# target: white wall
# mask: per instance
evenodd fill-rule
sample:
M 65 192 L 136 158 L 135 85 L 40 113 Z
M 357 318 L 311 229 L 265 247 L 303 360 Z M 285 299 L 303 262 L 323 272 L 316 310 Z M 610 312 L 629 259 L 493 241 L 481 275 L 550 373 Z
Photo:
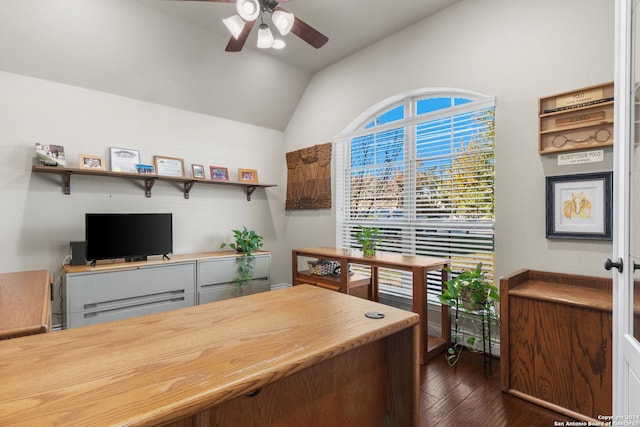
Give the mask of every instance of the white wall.
M 314 75 L 285 132 L 286 151 L 329 141 L 369 106 L 396 94 L 427 87 L 450 87 L 479 92 L 496 97 L 496 278 L 521 268 L 604 276 L 603 260 L 610 255 L 611 242 L 591 241 L 559 241 L 545 239 L 545 176 L 607 170 L 612 168 L 611 149 L 607 149 L 605 162 L 588 166 L 557 167 L 555 156 L 540 156 L 537 151 L 537 114 L 539 97 L 613 80 L 614 2 L 607 0 L 545 0 L 534 2 L 506 0 L 465 0 Z M 286 240 L 291 247 L 335 244 L 335 214 L 333 210 L 286 212 Z
M 56 273 L 68 251 L 69 241 L 84 240 L 84 213 L 89 212 L 172 212 L 174 217 L 174 254 L 219 250 L 220 242 L 232 240 L 231 230 L 246 225 L 265 237 L 265 247 L 274 251 L 273 266 L 283 265 L 290 257 L 280 249 L 283 235 L 284 201 L 286 166 L 284 161 L 282 132 L 157 105 L 109 94 L 0 71 L 0 187 L 2 219 L 0 223 L 0 272 L 43 269 Z M 153 154 L 183 158 L 189 176 L 192 163 L 227 166 L 232 180 L 237 180 L 237 168 L 257 168 L 260 181 L 279 185 L 274 188 L 256 190 L 250 203 L 240 188 L 209 185 L 195 186 L 188 200 L 184 198 L 180 186 L 158 181 L 153 188 L 151 198 L 146 198 L 139 182 L 124 179 L 78 176 L 71 177 L 71 195 L 63 195 L 60 176 L 31 173 L 35 142 L 63 145 L 71 167 L 77 167 L 78 154 L 96 154 L 109 158 L 109 147 L 139 148 L 142 162 L 152 164 Z M 289 271 L 273 268 L 274 283 L 288 280 Z
M 0 70 L 97 90 L 181 109 L 255 124 L 280 130 L 284 129 L 310 77 L 310 73 L 250 49 L 244 49 L 240 54 L 230 54 L 224 51 L 228 40 L 132 0 L 1 0 L 0 5 Z M 278 101 L 277 108 L 273 108 L 273 99 Z

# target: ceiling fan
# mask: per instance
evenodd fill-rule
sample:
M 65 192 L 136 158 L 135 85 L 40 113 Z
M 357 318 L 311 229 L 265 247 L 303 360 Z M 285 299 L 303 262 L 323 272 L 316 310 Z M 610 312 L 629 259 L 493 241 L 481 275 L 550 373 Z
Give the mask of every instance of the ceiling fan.
M 291 13 L 280 7 L 278 3 L 283 3 L 289 0 L 173 0 L 177 1 L 202 1 L 224 3 L 235 3 L 237 14 L 223 20 L 224 24 L 228 28 L 232 35 L 225 49 L 228 52 L 237 52 L 241 51 L 256 21 L 260 19 L 257 47 L 281 49 L 285 46 L 284 41 L 275 39 L 269 27 L 264 21 L 265 15 L 270 15 L 272 23 L 281 35 L 285 35 L 291 32 L 310 45 L 317 49 L 321 47 L 328 42 L 328 38 L 324 35 Z

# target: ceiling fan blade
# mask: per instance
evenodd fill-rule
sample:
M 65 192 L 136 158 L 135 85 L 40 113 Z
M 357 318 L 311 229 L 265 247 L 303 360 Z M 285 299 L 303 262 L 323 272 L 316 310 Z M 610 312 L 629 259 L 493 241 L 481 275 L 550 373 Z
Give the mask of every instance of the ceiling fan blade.
M 318 49 L 328 42 L 328 38 L 324 35 L 306 23 L 296 16 L 294 18 L 294 24 L 291 32 L 315 48 Z M 276 7 L 277 10 L 281 10 L 286 12 L 286 10 L 280 7 Z
M 254 25 L 255 21 L 249 21 L 245 22 L 244 26 L 238 38 L 238 39 L 231 37 L 224 51 L 231 52 L 237 52 L 241 51 Z

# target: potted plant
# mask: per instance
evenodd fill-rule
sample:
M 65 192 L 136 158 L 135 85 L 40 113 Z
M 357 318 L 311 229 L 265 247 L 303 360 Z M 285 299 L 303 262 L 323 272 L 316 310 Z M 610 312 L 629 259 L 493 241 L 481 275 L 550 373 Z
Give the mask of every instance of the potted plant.
M 359 224 L 359 231 L 356 232 L 355 236 L 358 242 L 360 243 L 363 254 L 365 257 L 369 257 L 375 255 L 377 247 L 381 242 L 381 239 L 379 235 L 379 228 L 365 227 Z
M 232 230 L 236 242 L 228 243 L 222 243 L 220 247 L 221 249 L 228 246 L 242 255 L 237 259 L 239 264 L 238 271 L 238 277 L 234 280 L 238 286 L 241 286 L 248 282 L 252 277 L 253 264 L 255 260 L 254 252 L 263 247 L 263 237 L 259 235 L 253 230 L 248 230 L 245 225 L 241 230 Z
M 482 270 L 482 263 L 478 263 L 474 270 L 464 270 L 446 282 L 446 286 L 439 298 L 442 304 L 450 306 L 455 310 L 454 331 L 452 335 L 453 342 L 447 353 L 447 360 L 452 367 L 458 362 L 463 346 L 457 342 L 459 327 L 460 313 L 480 314 L 490 320 L 497 317 L 496 304 L 499 300 L 498 288 L 492 284 L 486 279 L 485 274 Z M 471 346 L 475 343 L 476 338 L 472 336 L 465 341 Z M 480 327 L 483 340 L 487 338 L 481 325 L 477 325 Z M 445 268 L 448 273 L 453 276 L 451 269 Z M 475 323 L 472 317 L 471 323 Z

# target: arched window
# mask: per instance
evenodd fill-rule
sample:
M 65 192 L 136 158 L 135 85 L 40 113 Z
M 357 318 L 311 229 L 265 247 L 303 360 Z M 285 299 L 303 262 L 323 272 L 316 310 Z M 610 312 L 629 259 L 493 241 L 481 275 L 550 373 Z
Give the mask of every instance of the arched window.
M 358 247 L 355 234 L 359 225 L 379 228 L 383 239 L 381 250 L 393 252 L 449 258 L 453 272 L 474 268 L 480 261 L 488 278 L 493 279 L 494 209 L 494 99 L 480 94 L 450 89 L 419 91 L 391 98 L 374 106 L 358 118 L 335 140 L 336 154 L 336 214 L 338 247 Z M 403 295 L 411 295 L 411 277 L 390 271 L 380 274 L 381 291 Z M 428 279 L 430 297 L 435 301 L 440 288 L 439 273 Z

